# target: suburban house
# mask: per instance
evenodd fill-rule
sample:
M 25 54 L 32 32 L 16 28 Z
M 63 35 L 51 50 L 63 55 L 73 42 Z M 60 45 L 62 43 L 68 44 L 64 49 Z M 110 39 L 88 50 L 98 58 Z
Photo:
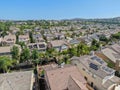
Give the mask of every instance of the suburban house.
M 6 46 L 0 47 L 0 56 L 4 55 L 9 56 L 11 56 L 11 50 L 13 46 L 15 46 L 19 48 L 19 54 L 21 51 L 21 46 L 17 44 L 15 44 L 11 46 Z
M 33 73 L 33 71 L 25 71 L 23 72 L 16 72 L 10 73 L 0 74 L 0 90 L 35 90 L 33 89 L 34 87 L 35 79 Z
M 87 85 L 87 84 L 84 78 L 79 71 L 76 66 L 69 65 L 65 65 L 61 67 L 56 66 L 58 67 L 56 67 L 52 65 L 48 65 L 50 66 L 47 66 L 47 68 L 44 68 L 45 72 L 45 78 L 48 89 L 46 90 L 88 90 Z
M 65 39 L 65 38 L 64 34 L 60 33 L 54 33 L 56 39 L 61 40 L 61 39 Z
M 10 35 L 6 35 L 3 39 L 2 37 L 1 44 L 4 45 L 10 46 L 16 43 L 16 36 L 14 35 L 8 34 Z
M 92 88 L 93 86 L 94 90 L 116 90 L 114 89 L 108 89 L 115 84 L 116 84 L 120 83 L 120 78 L 117 77 L 113 74 L 115 74 L 115 70 L 112 69 L 107 66 L 107 63 L 97 56 L 95 55 L 88 56 L 90 55 L 84 55 L 86 56 L 76 57 L 72 57 L 71 60 L 72 64 L 76 65 L 80 71 L 81 73 L 87 81 L 88 84 L 91 85 Z
M 87 36 L 79 38 L 81 39 L 81 42 L 83 42 L 89 46 L 91 46 L 92 42 L 92 39 L 87 37 Z
M 76 39 L 71 39 L 73 40 L 69 40 L 68 43 L 71 45 L 77 46 L 80 42 L 80 41 Z
M 47 41 L 50 41 L 54 39 L 55 38 L 53 34 L 44 34 L 45 37 Z
M 4 47 L 0 47 L 0 56 L 4 55 L 11 56 L 11 47 L 10 46 L 6 46 Z
M 42 36 L 41 34 L 33 34 L 33 38 L 36 43 L 41 42 L 45 42 L 45 41 Z
M 11 34 L 15 35 L 16 33 L 20 31 L 20 29 L 16 27 L 12 26 L 10 26 L 10 29 L 9 27 Z
M 99 39 L 98 35 L 94 33 L 95 34 L 90 35 L 89 38 L 94 39 L 98 41 L 99 41 Z
M 104 48 L 106 49 L 102 49 L 101 52 L 102 56 L 105 57 L 106 57 L 106 59 L 111 61 L 111 62 L 115 64 L 117 59 L 118 61 L 120 58 L 120 54 L 113 50 L 109 48 Z
M 42 36 L 41 34 L 33 34 L 33 38 L 36 43 L 41 42 L 45 42 L 45 41 Z
M 23 43 L 27 44 L 31 41 L 30 40 L 28 33 L 27 35 L 19 35 L 18 40 L 20 42 L 25 42 Z
M 28 44 L 29 49 L 31 50 L 36 49 L 41 52 L 45 52 L 47 48 L 47 44 L 45 42 L 41 42 L 39 43 L 32 43 Z
M 52 40 L 54 41 L 50 41 L 48 44 L 48 45 L 49 48 L 53 48 L 57 50 L 57 51 L 61 51 L 66 50 L 69 48 L 69 44 L 63 40 Z
M 116 52 L 120 54 L 120 45 L 116 44 L 112 45 L 111 44 L 111 49 L 112 49 Z

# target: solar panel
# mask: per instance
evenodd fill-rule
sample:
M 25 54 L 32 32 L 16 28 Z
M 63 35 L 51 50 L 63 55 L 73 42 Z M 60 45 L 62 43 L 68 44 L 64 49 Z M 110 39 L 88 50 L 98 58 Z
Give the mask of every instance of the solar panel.
M 101 64 L 105 63 L 104 62 L 104 61 L 96 56 L 95 56 L 90 59 L 95 60 Z
M 104 66 L 101 68 L 105 71 L 110 73 L 114 71 L 114 70 L 108 67 Z
M 98 66 L 92 63 L 91 64 L 90 62 L 89 67 L 95 70 L 98 70 Z

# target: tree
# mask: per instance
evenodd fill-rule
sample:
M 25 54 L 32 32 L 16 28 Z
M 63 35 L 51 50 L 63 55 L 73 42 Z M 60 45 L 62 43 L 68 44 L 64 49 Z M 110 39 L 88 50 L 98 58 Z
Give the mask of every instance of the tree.
M 23 50 L 25 46 L 26 47 L 25 43 L 23 42 L 19 42 L 19 46 L 20 45 Z
M 97 40 L 93 39 L 91 47 L 91 50 L 95 50 L 95 51 L 99 49 L 100 48 L 100 44 Z
M 6 30 L 5 32 L 4 30 L 1 34 L 2 37 L 5 37 L 7 34 Z
M 107 44 L 109 42 L 108 38 L 106 36 L 102 35 L 103 36 L 100 36 L 99 40 L 102 41 L 106 42 Z
M 14 61 L 9 58 L 10 57 L 4 56 L 0 56 L 0 69 L 2 69 L 4 73 L 7 72 L 8 72 L 8 69 L 11 65 L 12 67 L 13 62 Z
M 49 48 L 48 50 L 47 48 L 46 55 L 47 53 L 49 57 L 56 57 L 58 52 L 53 48 Z
M 33 39 L 33 33 L 31 32 L 29 32 L 30 42 L 33 43 L 36 41 Z
M 21 62 L 23 62 L 27 61 L 27 63 L 30 58 L 30 50 L 28 48 L 24 48 L 20 56 L 22 56 L 20 58 Z
M 115 34 L 113 34 L 112 33 L 111 38 L 120 39 L 120 32 L 119 32 Z
M 80 43 L 77 47 L 77 56 L 89 54 L 90 51 L 88 46 L 86 44 L 82 43 Z
M 34 49 L 32 52 L 31 58 L 34 60 L 38 59 L 39 57 L 39 53 L 37 49 Z
M 70 58 L 74 56 L 76 56 L 77 53 L 76 52 L 75 48 L 72 47 L 68 49 L 68 53 Z
M 19 63 L 20 57 L 20 52 L 18 47 L 17 46 L 13 46 L 11 50 L 12 58 L 13 59 L 17 60 Z

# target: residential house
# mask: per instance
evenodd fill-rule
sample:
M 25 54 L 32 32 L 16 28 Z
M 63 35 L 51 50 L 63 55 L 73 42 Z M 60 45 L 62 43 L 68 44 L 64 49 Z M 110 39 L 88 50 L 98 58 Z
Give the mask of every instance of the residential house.
M 16 44 L 15 44 L 11 46 L 8 46 L 0 47 L 0 56 L 6 55 L 7 56 L 11 56 L 11 50 L 13 47 L 14 46 L 18 47 L 19 49 L 19 54 L 21 52 L 21 48 L 20 45 Z
M 49 48 L 53 48 L 57 50 L 57 51 L 61 51 L 66 50 L 69 48 L 69 44 L 63 40 L 52 40 L 54 41 L 50 41 L 48 44 L 48 45 Z
M 99 41 L 99 39 L 98 35 L 94 33 L 95 34 L 90 35 L 89 38 L 94 39 L 98 41 Z
M 46 90 L 88 90 L 88 88 L 86 86 L 87 84 L 85 80 L 79 71 L 76 66 L 67 65 L 61 66 L 63 67 L 57 67 L 59 66 L 55 67 L 51 66 L 53 65 L 48 65 L 50 66 L 46 66 L 48 67 L 44 69 L 45 71 L 45 78 L 47 85 L 48 89 Z
M 65 39 L 65 38 L 64 34 L 60 33 L 54 33 L 56 39 L 60 40 Z
M 41 42 L 45 42 L 45 41 L 42 36 L 41 34 L 33 34 L 33 38 L 36 43 Z
M 4 45 L 10 46 L 15 44 L 16 42 L 16 36 L 14 35 L 8 34 L 10 35 L 7 35 L 3 38 L 2 39 L 1 43 L 4 47 Z
M 31 41 L 30 40 L 28 33 L 27 35 L 19 35 L 18 40 L 20 42 L 25 42 L 23 43 L 27 44 Z
M 0 47 L 0 56 L 7 55 L 7 56 L 11 56 L 11 47 L 10 46 L 6 46 L 4 47 Z
M 47 41 L 50 41 L 55 39 L 54 35 L 52 34 L 44 34 L 45 37 Z
M 47 44 L 45 42 L 41 42 L 39 43 L 32 43 L 28 44 L 29 49 L 31 50 L 36 49 L 41 52 L 45 52 L 47 48 Z
M 116 44 L 113 45 L 112 44 L 110 48 L 116 52 L 120 54 L 120 45 Z
M 16 33 L 20 31 L 20 29 L 16 27 L 12 26 L 10 26 L 10 29 L 9 27 L 11 34 L 15 35 Z
M 34 78 L 33 71 L 25 71 L 23 72 L 14 72 L 10 73 L 0 74 L 0 90 L 36 90 L 32 88 L 34 88 L 34 84 L 35 80 Z
M 87 37 L 88 36 L 85 36 L 80 38 L 81 40 L 81 42 L 83 42 L 89 46 L 91 46 L 92 42 L 92 39 Z
M 101 50 L 101 54 L 103 57 L 107 57 L 105 59 L 109 60 L 113 63 L 115 64 L 117 59 L 118 61 L 120 58 L 120 54 L 109 48 L 106 48 Z
M 73 40 L 69 40 L 68 43 L 71 45 L 78 46 L 76 45 L 80 44 L 80 41 L 76 39 L 71 39 Z
M 96 90 L 109 90 L 109 89 L 112 85 L 120 83 L 120 78 L 117 77 L 113 74 L 115 74 L 115 70 L 112 69 L 108 67 L 106 62 L 97 56 L 95 55 L 88 56 L 90 55 L 84 55 L 86 56 L 76 57 L 71 58 L 71 63 L 77 66 L 81 73 L 87 81 L 88 84 Z

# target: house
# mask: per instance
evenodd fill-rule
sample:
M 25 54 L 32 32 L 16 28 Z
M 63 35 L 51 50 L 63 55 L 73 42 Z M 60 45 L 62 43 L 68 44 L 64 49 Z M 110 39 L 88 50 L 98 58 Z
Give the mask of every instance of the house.
M 80 42 L 80 41 L 76 39 L 73 39 L 68 41 L 70 45 L 72 45 L 77 46 Z
M 19 35 L 18 40 L 20 42 L 25 42 L 23 43 L 27 44 L 31 41 L 30 40 L 28 33 L 27 35 Z
M 120 46 L 117 44 L 113 44 L 115 45 L 111 45 L 111 49 L 120 54 Z
M 15 44 L 16 42 L 16 36 L 14 35 L 8 34 L 10 35 L 7 35 L 3 38 L 2 39 L 1 44 L 4 45 L 10 46 Z
M 11 50 L 13 47 L 14 46 L 18 47 L 19 51 L 20 54 L 21 52 L 21 46 L 17 44 L 15 44 L 11 46 L 4 46 L 0 47 L 0 56 L 6 55 L 7 56 L 11 56 Z
M 54 41 L 50 41 L 48 44 L 48 45 L 49 48 L 53 48 L 57 50 L 57 51 L 61 51 L 66 50 L 69 48 L 69 44 L 63 40 L 52 40 Z
M 16 33 L 20 31 L 20 29 L 16 27 L 12 26 L 10 26 L 10 29 L 9 27 L 11 34 L 15 35 Z
M 109 48 L 106 48 L 101 50 L 101 54 L 105 57 L 106 57 L 106 59 L 111 61 L 111 62 L 115 63 L 117 62 L 115 61 L 120 59 L 120 54 L 119 54 L 113 50 Z
M 36 43 L 41 42 L 45 42 L 45 41 L 42 36 L 41 34 L 33 34 L 33 38 Z
M 10 46 L 6 46 L 4 47 L 0 47 L 0 56 L 5 55 L 11 56 L 11 47 Z
M 0 74 L 0 90 L 33 90 L 35 79 L 34 78 L 33 71 L 25 71 L 23 72 L 14 72 L 10 73 Z
M 92 39 L 86 36 L 80 38 L 81 40 L 81 42 L 83 42 L 89 46 L 91 46 L 92 42 Z
M 54 35 L 49 33 L 50 34 L 44 34 L 45 37 L 47 41 L 50 41 L 54 39 L 56 37 Z
M 79 71 L 76 66 L 69 65 L 65 65 L 62 67 L 61 68 L 57 66 L 58 67 L 55 67 L 51 65 L 49 67 L 44 69 L 45 71 L 45 78 L 47 85 L 48 89 L 46 90 L 87 90 L 89 89 L 85 86 L 87 85 L 85 80 Z
M 115 74 L 115 70 L 108 67 L 106 62 L 97 56 L 95 55 L 88 56 L 90 55 L 84 55 L 86 56 L 76 57 L 72 57 L 71 59 L 71 63 L 77 66 L 81 73 L 87 81 L 88 84 L 96 90 L 109 90 L 109 89 L 112 85 L 120 83 L 120 78 L 117 77 L 113 74 Z
M 65 38 L 64 34 L 60 33 L 54 33 L 56 39 L 60 40 L 65 39 Z
M 98 41 L 99 41 L 99 39 L 98 35 L 94 33 L 95 34 L 90 35 L 89 38 L 94 39 Z
M 32 43 L 28 44 L 29 49 L 31 50 L 36 49 L 41 52 L 45 52 L 47 48 L 47 44 L 45 42 L 41 42 L 39 43 Z

